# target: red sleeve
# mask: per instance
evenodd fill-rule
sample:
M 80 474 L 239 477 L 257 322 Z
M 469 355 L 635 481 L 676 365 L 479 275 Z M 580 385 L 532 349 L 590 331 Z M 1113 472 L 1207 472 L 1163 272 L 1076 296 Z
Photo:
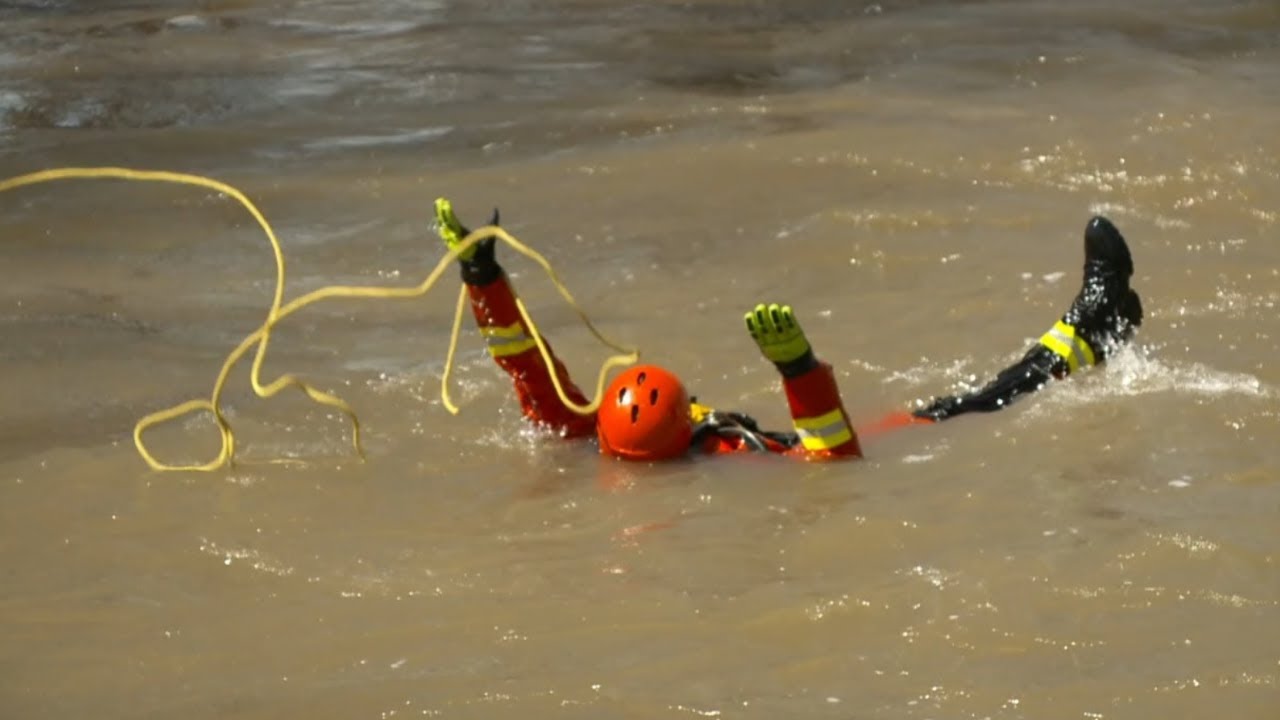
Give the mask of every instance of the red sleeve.
M 525 417 L 537 424 L 545 426 L 567 437 L 595 435 L 596 419 L 594 414 L 580 415 L 564 405 L 557 394 L 546 365 L 528 328 L 520 317 L 511 285 L 504 273 L 496 280 L 484 286 L 467 285 L 473 313 L 492 357 L 512 378 Z M 555 371 L 566 395 L 575 403 L 585 405 L 588 401 L 570 379 L 566 368 L 555 356 L 548 341 L 543 337 L 554 363 Z
M 843 406 L 831 366 L 821 361 L 811 371 L 797 377 L 782 379 L 795 428 L 801 441 L 791 452 L 804 454 L 812 459 L 826 459 L 840 457 L 862 457 L 860 443 Z

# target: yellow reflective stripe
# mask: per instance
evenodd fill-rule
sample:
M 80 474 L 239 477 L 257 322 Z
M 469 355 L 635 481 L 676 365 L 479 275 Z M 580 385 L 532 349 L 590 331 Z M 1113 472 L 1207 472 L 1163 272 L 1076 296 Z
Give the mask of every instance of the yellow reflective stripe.
M 1083 366 L 1091 366 L 1096 364 L 1096 360 L 1092 348 L 1084 338 L 1076 336 L 1075 341 L 1075 345 L 1076 351 L 1082 359 Z
M 490 326 L 480 327 L 481 335 L 487 338 L 504 338 L 511 339 L 525 337 L 524 329 L 519 322 L 506 326 Z
M 485 338 L 490 354 L 495 358 L 518 354 L 536 347 L 536 343 L 533 338 L 526 334 L 520 323 L 515 323 L 508 326 L 489 326 L 480 328 L 481 333 Z
M 815 432 L 822 431 L 832 425 L 838 423 L 843 424 L 845 423 L 843 414 L 839 408 L 822 415 L 808 418 L 798 418 L 794 420 L 794 424 L 797 431 L 806 431 Z
M 794 426 L 799 437 L 805 449 L 814 451 L 831 449 L 849 441 L 853 436 L 853 430 L 838 407 L 837 409 L 817 417 L 795 419 Z
M 1075 327 L 1059 320 L 1052 329 L 1039 339 L 1041 344 L 1066 360 L 1068 364 L 1069 371 L 1074 372 L 1083 366 L 1087 367 L 1096 364 L 1095 356 L 1089 344 L 1081 337 L 1077 336 Z
M 490 345 L 489 350 L 492 357 L 502 357 L 520 354 L 536 347 L 535 341 L 529 338 L 528 340 L 500 345 Z

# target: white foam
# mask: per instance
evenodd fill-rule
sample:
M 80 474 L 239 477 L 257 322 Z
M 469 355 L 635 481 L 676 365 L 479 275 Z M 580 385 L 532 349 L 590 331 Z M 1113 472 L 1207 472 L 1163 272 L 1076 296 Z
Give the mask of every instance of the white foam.
M 175 29 L 188 30 L 193 30 L 205 28 L 209 25 L 208 21 L 204 18 L 197 15 L 189 14 L 172 17 L 166 21 L 166 25 Z
M 423 21 L 363 21 L 331 23 L 304 20 L 287 19 L 270 22 L 272 26 L 319 34 L 330 33 L 377 37 L 393 35 L 409 31 L 421 25 Z
M 1107 361 L 1107 381 L 1097 384 L 1097 389 L 1107 395 L 1133 396 L 1154 393 L 1177 392 L 1215 397 L 1229 395 L 1263 398 L 1274 396 L 1275 391 L 1253 375 L 1220 371 L 1199 363 L 1165 362 L 1153 357 L 1147 349 L 1130 346 L 1123 349 Z
M 907 464 L 916 464 L 929 462 L 935 459 L 934 454 L 910 454 L 902 457 L 902 463 Z
M 426 141 L 440 137 L 452 132 L 453 126 L 439 126 L 379 135 L 365 135 L 325 138 L 305 143 L 304 148 L 310 150 L 330 150 L 374 147 L 388 145 L 400 145 Z
M 328 20 L 285 18 L 270 22 L 272 26 L 312 33 L 326 33 L 373 37 L 383 37 L 407 32 L 426 25 L 441 22 L 446 8 L 444 0 L 412 0 L 408 2 L 396 2 L 392 0 L 383 0 L 378 3 L 352 3 L 360 17 Z M 312 18 L 320 13 L 309 13 Z
M 1191 227 L 1189 223 L 1183 220 L 1166 216 L 1159 213 L 1143 212 L 1131 206 L 1109 202 L 1095 202 L 1090 204 L 1090 213 L 1096 215 L 1104 215 L 1112 217 L 1125 217 L 1139 221 L 1150 222 L 1162 229 L 1187 229 Z
M 1031 403 L 1027 415 L 1032 418 L 1059 412 L 1064 407 L 1081 407 L 1108 401 L 1118 398 L 1170 393 L 1215 398 L 1233 396 L 1264 399 L 1276 397 L 1276 391 L 1251 374 L 1220 371 L 1199 363 L 1169 362 L 1153 357 L 1148 349 L 1128 346 L 1109 358 L 1105 368 L 1090 371 L 1099 374 L 1096 382 L 1065 381 L 1073 384 L 1069 392 L 1054 392 L 1040 402 Z
M 1220 315 L 1231 317 L 1248 317 L 1251 311 L 1264 311 L 1268 316 L 1280 302 L 1280 293 L 1273 292 L 1262 295 L 1248 295 L 1231 289 L 1217 288 L 1213 300 L 1206 303 L 1193 305 L 1181 304 L 1174 309 L 1178 317 L 1206 317 Z
M 27 106 L 27 102 L 25 98 L 17 92 L 6 90 L 0 90 L 0 130 L 8 129 L 11 125 L 8 117 L 10 114 L 21 110 Z

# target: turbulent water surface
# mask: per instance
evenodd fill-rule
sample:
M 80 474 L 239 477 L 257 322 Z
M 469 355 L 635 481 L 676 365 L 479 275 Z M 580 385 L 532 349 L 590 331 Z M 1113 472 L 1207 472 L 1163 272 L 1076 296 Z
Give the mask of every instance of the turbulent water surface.
M 295 372 L 359 410 L 368 459 L 354 460 L 342 416 L 291 391 L 268 401 L 252 396 L 246 361 L 235 367 L 224 398 L 241 462 L 216 473 L 155 473 L 136 454 L 130 433 L 143 415 L 208 393 L 224 358 L 265 317 L 275 283 L 271 251 L 251 217 L 227 197 L 203 188 L 72 180 L 0 193 L 0 716 L 8 718 L 1159 718 L 1273 719 L 1280 715 L 1280 395 L 1276 306 L 1280 298 L 1280 6 L 1269 0 L 996 1 L 668 0 L 201 0 L 0 1 L 0 177 L 60 166 L 127 166 L 211 175 L 248 192 L 277 226 L 288 262 L 287 297 L 328 284 L 415 285 L 443 254 L 430 229 L 432 198 L 445 194 L 476 224 L 498 205 L 508 229 L 543 252 L 601 330 L 681 373 L 700 400 L 787 426 L 778 380 L 742 328 L 741 313 L 761 300 L 792 303 L 859 422 L 982 382 L 1053 324 L 1080 286 L 1081 232 L 1091 214 L 1109 215 L 1129 238 L 1147 316 L 1136 343 L 1103 368 L 1057 384 L 1003 412 L 863 438 L 866 460 L 822 465 L 754 455 L 633 467 L 530 429 L 468 322 L 451 382 L 460 416 L 440 403 L 456 279 L 413 301 L 330 300 L 287 319 L 275 334 L 262 376 Z M 530 260 L 500 251 L 540 324 L 584 387 L 607 355 Z M 199 414 L 150 431 L 151 448 L 168 462 L 202 462 L 217 455 L 218 430 Z

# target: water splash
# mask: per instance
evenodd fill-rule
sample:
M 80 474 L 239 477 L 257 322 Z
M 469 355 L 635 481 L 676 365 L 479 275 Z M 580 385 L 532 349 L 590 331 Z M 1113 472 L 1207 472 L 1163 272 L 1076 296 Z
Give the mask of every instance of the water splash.
M 260 552 L 251 548 L 225 546 L 207 538 L 201 538 L 199 549 L 202 553 L 220 558 L 225 566 L 231 566 L 238 561 L 246 563 L 254 570 L 282 577 L 291 575 L 296 571 L 293 567 L 282 563 L 277 560 L 266 556 Z
M 1215 398 L 1230 396 L 1264 399 L 1277 397 L 1277 390 L 1250 374 L 1221 371 L 1197 362 L 1167 361 L 1154 357 L 1149 348 L 1129 346 L 1120 350 L 1108 360 L 1107 366 L 1090 372 L 1088 378 L 1066 381 L 1072 386 L 1068 392 L 1055 392 L 1032 406 L 1026 415 L 1031 419 L 1054 416 L 1065 407 L 1084 407 L 1117 399 L 1159 394 L 1174 394 Z

